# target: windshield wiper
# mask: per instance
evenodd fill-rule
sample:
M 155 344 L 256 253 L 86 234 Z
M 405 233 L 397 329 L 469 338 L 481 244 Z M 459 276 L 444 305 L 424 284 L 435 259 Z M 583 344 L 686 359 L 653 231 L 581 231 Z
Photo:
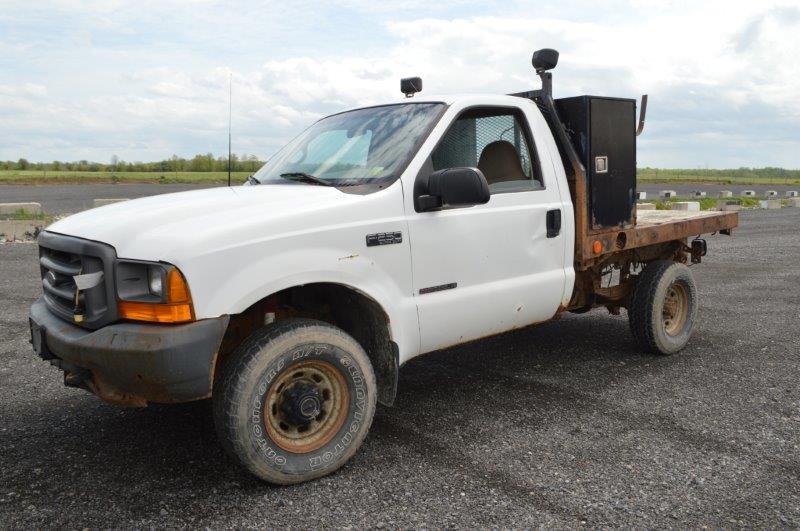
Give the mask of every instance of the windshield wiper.
M 294 181 L 325 186 L 333 186 L 333 184 L 325 180 L 310 174 L 301 172 L 290 172 L 288 173 L 283 173 L 279 175 L 282 178 Z
M 262 183 L 252 175 L 249 175 L 246 182 L 250 185 L 259 185 Z

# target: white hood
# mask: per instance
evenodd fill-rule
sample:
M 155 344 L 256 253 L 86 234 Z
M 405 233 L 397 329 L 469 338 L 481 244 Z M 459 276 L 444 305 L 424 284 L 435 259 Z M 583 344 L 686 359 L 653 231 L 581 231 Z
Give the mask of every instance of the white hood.
M 324 223 L 332 209 L 348 208 L 366 199 L 365 196 L 344 193 L 333 187 L 292 184 L 245 186 L 233 188 L 223 187 L 153 196 L 114 204 L 85 211 L 58 221 L 48 227 L 49 231 L 106 243 L 114 246 L 120 258 L 162 260 L 169 261 L 172 256 L 194 254 L 214 241 L 216 247 L 231 239 L 242 240 L 251 237 L 267 238 L 279 236 L 288 231 L 307 230 Z

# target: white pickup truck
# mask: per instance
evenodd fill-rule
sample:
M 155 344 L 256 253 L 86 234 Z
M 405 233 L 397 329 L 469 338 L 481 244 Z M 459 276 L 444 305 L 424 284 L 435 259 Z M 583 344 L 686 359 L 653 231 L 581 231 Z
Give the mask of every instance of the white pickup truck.
M 401 102 L 346 111 L 319 120 L 270 159 L 245 185 L 143 198 L 87 211 L 53 223 L 39 238 L 43 295 L 30 309 L 33 350 L 63 371 L 66 385 L 87 389 L 110 403 L 133 406 L 211 398 L 221 444 L 253 474 L 273 483 L 297 483 L 327 474 L 344 464 L 358 449 L 370 426 L 377 402 L 393 404 L 399 367 L 414 356 L 550 320 L 563 311 L 583 312 L 595 307 L 628 311 L 633 335 L 644 350 L 669 355 L 687 343 L 698 307 L 696 288 L 685 263 L 705 255 L 705 241 L 691 236 L 720 231 L 727 233 L 737 225 L 736 213 L 635 212 L 635 100 L 583 96 L 553 101 L 549 87 L 558 52 L 540 49 L 532 59 L 543 89 L 514 95 L 470 95 L 405 99 Z M 408 97 L 419 91 L 421 81 L 414 77 L 401 83 Z

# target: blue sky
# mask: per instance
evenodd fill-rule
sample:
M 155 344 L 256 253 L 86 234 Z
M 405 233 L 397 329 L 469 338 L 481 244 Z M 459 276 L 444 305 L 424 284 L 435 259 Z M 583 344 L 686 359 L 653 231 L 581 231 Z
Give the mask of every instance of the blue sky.
M 537 86 L 529 61 L 534 48 L 555 47 L 562 53 L 554 84 L 557 97 L 586 93 L 630 97 L 649 92 L 648 124 L 639 144 L 639 166 L 688 167 L 800 166 L 800 2 L 694 2 L 652 0 L 501 2 L 460 0 L 385 2 L 350 0 L 311 2 L 95 0 L 16 1 L 0 0 L 0 159 L 108 161 L 113 154 L 125 160 L 151 160 L 227 150 L 227 74 L 234 79 L 234 150 L 266 158 L 318 117 L 353 106 L 397 100 L 400 76 L 422 75 L 426 93 L 519 91 Z

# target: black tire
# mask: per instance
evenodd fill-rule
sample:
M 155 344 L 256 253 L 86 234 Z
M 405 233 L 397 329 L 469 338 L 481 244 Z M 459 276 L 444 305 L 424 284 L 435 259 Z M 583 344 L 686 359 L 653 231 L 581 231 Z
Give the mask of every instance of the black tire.
M 369 430 L 375 411 L 377 389 L 374 374 L 366 353 L 354 339 L 340 329 L 323 322 L 306 319 L 288 319 L 262 328 L 246 339 L 224 364 L 214 389 L 213 404 L 216 430 L 223 447 L 255 476 L 274 484 L 294 484 L 317 478 L 337 470 L 357 451 Z
M 677 352 L 684 348 L 692 333 L 698 310 L 696 285 L 688 267 L 677 262 L 662 260 L 647 264 L 635 283 L 628 310 L 629 322 L 632 333 L 637 342 L 643 349 L 656 354 L 669 355 Z

